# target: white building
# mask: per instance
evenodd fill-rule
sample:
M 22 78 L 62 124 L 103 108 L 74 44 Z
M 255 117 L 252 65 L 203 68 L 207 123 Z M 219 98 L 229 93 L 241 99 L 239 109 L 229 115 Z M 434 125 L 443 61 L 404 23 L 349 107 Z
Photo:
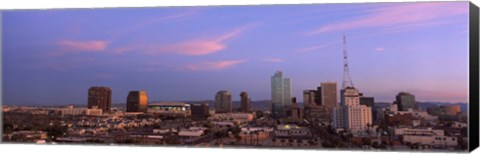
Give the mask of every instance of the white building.
M 148 104 L 147 112 L 149 113 L 162 115 L 179 116 L 185 117 L 191 115 L 191 109 L 190 104 L 189 104 L 185 102 L 154 102 L 156 103 L 152 103 Z
M 192 127 L 188 129 L 181 129 L 178 134 L 179 136 L 190 137 L 199 137 L 203 135 L 205 130 L 206 129 L 194 127 Z
M 439 135 L 427 136 L 408 135 L 404 135 L 403 138 L 403 142 L 413 144 L 418 143 L 423 145 L 438 146 L 456 146 L 458 145 L 458 141 L 456 137 L 438 136 Z
M 86 115 L 93 116 L 102 116 L 103 112 L 103 110 L 98 108 L 93 108 L 91 109 L 87 109 L 86 111 Z
M 278 125 L 275 131 L 275 136 L 278 137 L 311 137 L 312 135 L 309 128 L 304 127 L 300 127 L 296 125 Z
M 153 129 L 153 133 L 156 134 L 162 134 L 171 133 L 175 133 L 178 131 L 175 129 Z
M 255 132 L 273 132 L 273 128 L 271 127 L 243 127 L 242 126 L 241 131 L 246 133 Z
M 398 105 L 396 104 L 391 104 L 389 108 L 390 110 L 394 115 L 399 114 L 401 115 L 406 114 L 412 114 L 414 117 L 426 120 L 427 121 L 436 121 L 439 119 L 437 118 L 439 117 L 428 114 L 428 112 L 424 111 L 415 110 L 413 109 L 409 109 L 406 111 L 399 111 L 398 109 Z
M 84 108 L 75 108 L 75 107 L 71 105 L 66 108 L 60 109 L 62 116 L 69 115 L 82 115 L 86 113 L 86 109 Z
M 434 136 L 432 135 L 444 136 L 444 130 L 435 130 L 430 128 L 422 129 L 403 128 L 402 128 L 398 128 L 394 130 L 394 134 L 397 135 L 411 135 L 428 136 Z
M 413 144 L 418 143 L 423 145 L 438 146 L 456 146 L 458 145 L 458 141 L 456 137 L 452 137 L 446 136 L 445 137 L 444 130 L 435 130 L 430 128 L 422 129 L 402 128 L 398 128 L 394 130 L 394 134 L 397 136 L 402 136 L 403 142 Z
M 352 87 L 347 87 L 341 91 L 341 104 L 334 108 L 332 114 L 333 120 L 333 126 L 336 128 L 345 129 L 349 130 L 353 133 L 362 132 L 369 129 L 372 125 L 371 109 L 365 105 L 360 105 L 360 99 L 359 92 L 356 88 Z
M 251 113 L 217 113 L 213 115 L 208 119 L 212 120 L 221 121 L 230 121 L 240 123 L 248 122 L 253 120 L 253 114 Z

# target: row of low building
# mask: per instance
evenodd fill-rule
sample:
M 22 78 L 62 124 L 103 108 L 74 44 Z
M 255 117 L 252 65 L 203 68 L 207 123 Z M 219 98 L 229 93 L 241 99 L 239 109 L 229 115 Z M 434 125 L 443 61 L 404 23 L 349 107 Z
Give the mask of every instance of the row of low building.
M 43 131 L 15 131 L 9 134 L 3 134 L 4 138 L 4 140 L 11 141 L 32 141 L 43 140 L 47 139 L 47 132 Z
M 82 120 L 75 123 L 74 125 L 80 127 L 102 127 L 110 129 L 116 129 L 133 128 L 149 126 L 155 125 L 160 123 L 162 121 L 159 119 L 146 119 L 138 120 L 140 119 L 134 120 L 121 120 L 113 121 L 107 118 L 108 119 L 103 119 L 98 121 Z
M 434 147 L 454 147 L 458 145 L 458 137 L 446 136 L 445 135 L 444 130 L 438 130 L 430 128 L 398 128 L 394 130 L 395 137 L 396 136 L 400 137 L 402 141 L 406 144 L 415 144 L 428 145 Z
M 153 103 L 149 104 L 147 92 L 144 89 L 139 91 L 130 91 L 127 97 L 126 102 L 126 112 L 144 112 L 155 113 L 159 112 L 169 114 L 190 114 L 183 111 L 189 111 L 190 105 L 182 102 L 165 102 Z M 96 107 L 106 113 L 110 112 L 111 104 L 112 90 L 108 87 L 91 87 L 88 91 L 88 110 Z M 215 113 L 227 113 L 232 112 L 232 103 L 231 94 L 225 90 L 220 90 L 215 96 Z M 241 98 L 241 105 L 240 112 L 251 112 L 251 104 L 250 106 L 251 99 L 247 92 L 241 92 L 240 96 Z

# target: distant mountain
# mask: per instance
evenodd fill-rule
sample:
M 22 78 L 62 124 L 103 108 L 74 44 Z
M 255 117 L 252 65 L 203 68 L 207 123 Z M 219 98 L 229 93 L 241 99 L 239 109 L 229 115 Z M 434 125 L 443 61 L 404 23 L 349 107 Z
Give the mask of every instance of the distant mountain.
M 436 102 L 417 102 L 418 105 L 421 110 L 425 110 L 429 108 L 439 106 L 456 105 L 460 105 L 461 109 L 462 112 L 466 113 L 468 110 L 468 103 L 458 102 L 458 103 Z M 271 106 L 271 101 L 269 100 L 259 100 L 257 101 L 252 101 L 251 104 L 251 108 L 254 110 L 269 110 Z M 69 105 L 73 105 L 77 107 L 85 107 L 88 105 L 86 104 L 76 104 L 54 105 L 47 105 L 27 104 L 17 104 L 20 105 L 32 106 L 53 107 L 65 107 Z M 173 101 L 176 102 L 184 102 L 194 104 L 206 103 L 208 104 L 210 109 L 214 109 L 215 107 L 215 101 L 213 100 L 203 100 L 199 101 Z M 375 102 L 375 106 L 381 108 L 385 108 L 391 105 L 393 103 L 389 102 Z M 240 108 L 240 101 L 233 101 L 233 110 L 236 110 Z M 112 103 L 112 107 L 122 107 L 122 108 L 126 106 L 126 103 Z M 164 102 L 162 101 L 150 101 L 150 103 L 153 102 Z M 302 106 L 303 106 L 303 103 L 299 102 L 298 104 Z M 11 105 L 9 104 L 2 104 L 5 105 Z
M 393 103 L 381 102 L 375 102 L 374 106 L 375 104 L 375 107 L 381 108 L 385 108 L 388 107 Z
M 460 105 L 461 109 L 461 112 L 465 112 L 465 114 L 468 110 L 468 103 L 460 103 L 462 102 L 456 103 L 438 102 L 417 102 L 418 107 L 422 110 L 425 111 L 429 108 L 434 107 L 442 106 L 455 105 Z M 393 103 L 380 102 L 376 102 L 375 105 L 376 106 L 382 108 L 383 108 L 387 107 Z
M 466 113 L 468 110 L 468 103 L 453 103 L 437 102 L 417 102 L 418 105 L 421 110 L 425 110 L 432 107 L 441 106 L 455 105 L 459 105 L 461 108 L 461 112 L 462 112 Z

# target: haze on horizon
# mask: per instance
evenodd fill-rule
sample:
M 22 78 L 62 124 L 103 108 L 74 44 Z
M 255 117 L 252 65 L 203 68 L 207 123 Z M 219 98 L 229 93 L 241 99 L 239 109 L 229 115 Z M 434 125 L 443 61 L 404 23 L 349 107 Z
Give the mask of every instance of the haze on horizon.
M 351 78 L 355 86 L 367 96 L 373 96 L 377 102 L 392 102 L 398 92 L 405 91 L 415 94 L 417 101 L 454 102 L 468 102 L 468 2 L 420 2 L 416 3 L 379 3 L 345 4 L 234 6 L 86 9 L 18 10 L 2 11 L 3 97 L 3 104 L 86 104 L 88 88 L 92 86 L 107 86 L 112 88 L 113 103 L 125 102 L 128 92 L 132 90 L 146 90 L 150 100 L 213 100 L 217 90 L 229 90 L 234 100 L 239 100 L 241 91 L 246 91 L 253 100 L 270 100 L 270 77 L 279 69 L 292 80 L 292 94 L 299 102 L 303 101 L 302 90 L 314 89 L 325 81 L 335 81 L 340 90 L 343 77 L 342 36 L 346 33 Z

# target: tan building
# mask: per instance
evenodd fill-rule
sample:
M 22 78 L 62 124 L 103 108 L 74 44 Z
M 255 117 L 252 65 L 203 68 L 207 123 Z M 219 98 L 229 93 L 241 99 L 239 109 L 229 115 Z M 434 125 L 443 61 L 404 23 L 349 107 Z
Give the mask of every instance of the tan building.
M 350 130 L 352 132 L 363 132 L 368 129 L 372 126 L 372 114 L 371 108 L 365 105 L 360 105 L 360 97 L 359 92 L 356 88 L 352 87 L 347 87 L 341 91 L 341 104 L 333 109 L 332 118 L 333 116 L 333 126 L 336 128 L 341 128 Z
M 445 106 L 445 115 L 456 116 L 460 113 L 461 113 L 461 109 L 460 105 L 448 105 L 450 106 Z
M 216 121 L 230 121 L 239 123 L 243 123 L 247 122 L 252 121 L 254 117 L 252 113 L 217 113 L 213 115 L 208 119 Z
M 316 96 L 316 92 L 318 91 L 314 90 L 304 90 L 303 93 L 303 102 L 305 107 L 315 106 L 316 104 L 315 98 Z
M 296 104 L 296 99 L 294 96 L 292 99 L 292 104 L 289 111 L 289 117 L 291 120 L 298 121 L 302 121 L 304 116 L 303 109 L 299 107 L 297 103 Z
M 71 115 L 82 115 L 86 113 L 86 109 L 84 108 L 76 108 L 72 105 L 71 105 L 66 108 L 60 109 L 61 113 L 62 116 Z
M 335 82 L 322 82 L 321 85 L 320 95 L 321 105 L 327 107 L 329 111 L 333 110 L 334 107 L 337 106 L 337 83 Z
M 144 90 L 140 91 L 130 91 L 127 97 L 127 107 L 126 111 L 129 112 L 147 112 L 148 101 L 148 97 L 146 91 L 142 91 Z
M 91 106 L 93 107 L 86 110 L 86 115 L 93 116 L 102 116 L 103 114 L 103 110 L 99 108 L 96 106 Z

